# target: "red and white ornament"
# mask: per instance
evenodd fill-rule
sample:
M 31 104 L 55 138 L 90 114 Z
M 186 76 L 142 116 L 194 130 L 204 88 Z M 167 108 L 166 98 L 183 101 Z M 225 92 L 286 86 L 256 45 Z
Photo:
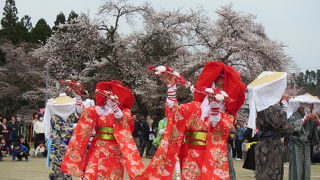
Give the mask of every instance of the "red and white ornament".
M 191 83 L 185 80 L 183 76 L 181 75 L 180 74 L 180 73 L 176 71 L 172 71 L 172 69 L 168 67 L 164 66 L 160 66 L 154 67 L 156 66 L 151 66 L 150 65 L 149 70 L 152 72 L 156 75 L 159 76 L 166 73 L 176 76 L 175 77 L 176 84 L 177 83 L 181 84 L 187 87 L 190 87 Z

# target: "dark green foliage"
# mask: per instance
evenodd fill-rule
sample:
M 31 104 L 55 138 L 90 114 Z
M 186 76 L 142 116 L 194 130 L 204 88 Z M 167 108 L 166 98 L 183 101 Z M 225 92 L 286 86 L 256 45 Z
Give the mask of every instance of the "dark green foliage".
M 1 24 L 2 28 L 0 34 L 0 36 L 10 40 L 15 43 L 17 43 L 21 40 L 21 36 L 19 33 L 18 17 L 17 16 L 18 12 L 16 7 L 15 5 L 15 1 L 13 0 L 6 0 L 6 3 L 4 8 L 3 17 L 1 20 Z
M 48 37 L 50 37 L 52 32 L 50 27 L 45 20 L 41 18 L 37 23 L 35 27 L 33 28 L 31 32 L 31 36 L 32 42 L 37 43 L 45 43 Z
M 59 29 L 58 26 L 60 24 L 65 24 L 66 20 L 66 18 L 63 12 L 60 12 L 57 16 L 55 21 L 54 24 L 54 28 L 53 26 L 52 31 L 57 31 Z
M 68 20 L 68 24 L 69 23 L 73 20 L 77 19 L 78 15 L 75 11 L 72 10 L 69 15 L 68 18 L 67 22 Z
M 18 12 L 16 7 L 15 5 L 15 1 L 13 0 L 6 0 L 6 3 L 4 8 L 3 17 L 1 20 L 1 25 L 3 29 L 4 29 L 16 26 L 18 22 L 18 18 L 17 16 Z
M 290 85 L 293 87 L 294 86 L 300 88 L 304 91 L 311 94 L 316 96 L 320 96 L 320 70 L 315 70 L 317 71 L 311 70 L 306 70 L 306 72 L 305 73 L 301 72 L 299 74 L 293 75 L 289 84 Z
M 2 28 L 0 31 L 0 37 L 8 39 L 12 41 L 12 42 L 16 44 L 24 41 L 25 42 L 30 42 L 30 34 L 29 34 L 32 28 L 31 17 L 27 15 L 25 15 L 19 22 L 17 16 L 18 12 L 14 0 L 7 0 L 4 8 L 3 17 L 1 20 L 1 24 Z
M 20 43 L 22 41 L 29 42 L 31 41 L 30 34 L 30 32 L 32 28 L 31 17 L 27 15 L 26 15 L 22 18 L 21 18 L 20 22 L 19 22 L 17 27 L 19 39 Z
M 29 33 L 32 29 L 31 17 L 27 15 L 25 15 L 22 19 L 21 17 L 20 24 L 21 26 L 25 28 Z

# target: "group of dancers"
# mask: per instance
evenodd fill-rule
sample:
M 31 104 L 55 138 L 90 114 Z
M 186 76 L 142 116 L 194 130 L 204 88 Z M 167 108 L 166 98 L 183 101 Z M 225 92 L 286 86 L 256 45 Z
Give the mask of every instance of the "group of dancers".
M 165 109 L 165 114 L 168 119 L 164 134 L 156 153 L 145 168 L 132 135 L 134 127 L 130 110 L 134 102 L 134 96 L 129 88 L 119 81 L 113 81 L 97 83 L 95 93 L 96 106 L 85 105 L 80 96 L 88 94 L 80 83 L 71 80 L 61 82 L 67 84 L 67 90 L 73 93 L 76 98 L 71 98 L 64 93 L 55 99 L 48 101 L 44 117 L 45 123 L 46 137 L 52 145 L 48 165 L 52 165 L 51 179 L 70 179 L 74 176 L 89 180 L 100 179 L 124 179 L 124 167 L 130 179 L 145 180 L 158 180 L 172 179 L 174 175 L 179 179 L 205 180 L 209 179 L 218 180 L 226 180 L 230 179 L 228 152 L 228 138 L 231 128 L 236 122 L 236 114 L 245 101 L 245 84 L 241 81 L 240 74 L 233 68 L 220 62 L 208 62 L 204 67 L 195 86 L 190 88 L 195 97 L 191 103 L 179 104 L 176 97 L 177 85 L 191 86 L 180 74 L 165 66 L 151 67 L 150 70 L 161 79 L 168 88 Z M 292 134 L 295 130 L 288 120 L 283 118 L 283 108 L 279 105 L 286 86 L 286 79 L 283 83 L 283 76 L 280 75 L 266 83 L 261 81 L 266 77 L 259 77 L 248 86 L 249 94 L 249 101 L 253 103 L 253 108 L 250 104 L 250 113 L 249 126 L 256 128 L 263 132 L 263 138 L 258 142 L 256 153 L 265 155 L 256 159 L 257 167 L 256 178 L 261 180 L 280 179 L 283 174 L 283 161 L 278 144 L 281 137 Z M 283 85 L 273 94 L 268 91 L 273 84 L 279 84 L 279 80 Z M 267 103 L 260 102 L 266 99 Z

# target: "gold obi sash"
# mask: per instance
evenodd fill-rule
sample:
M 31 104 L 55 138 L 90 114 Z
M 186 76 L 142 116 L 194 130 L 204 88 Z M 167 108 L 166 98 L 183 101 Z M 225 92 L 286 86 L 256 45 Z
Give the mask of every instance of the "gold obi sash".
M 184 142 L 187 143 L 193 147 L 195 147 L 191 145 L 201 146 L 205 147 L 206 145 L 207 132 L 197 131 L 188 131 L 186 134 Z
M 115 138 L 113 134 L 114 132 L 114 128 L 112 127 L 98 127 L 96 134 L 96 136 L 95 137 L 102 140 L 115 140 Z

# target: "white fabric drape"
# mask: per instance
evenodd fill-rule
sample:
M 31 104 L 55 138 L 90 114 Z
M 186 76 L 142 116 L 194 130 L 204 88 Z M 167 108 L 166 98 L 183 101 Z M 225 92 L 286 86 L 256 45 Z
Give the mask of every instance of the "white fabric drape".
M 257 112 L 264 110 L 273 105 L 280 102 L 281 98 L 285 91 L 287 84 L 287 73 L 283 73 L 283 76 L 271 81 L 265 82 L 261 84 L 251 87 L 250 85 L 248 86 L 249 102 L 249 116 L 248 127 L 253 129 L 253 132 L 255 132 L 256 126 L 256 122 Z M 261 78 L 266 75 L 271 75 L 274 73 L 272 72 L 262 72 L 257 78 L 257 79 Z
M 314 106 L 313 113 L 317 113 L 320 112 L 320 100 L 316 97 L 312 96 L 308 94 L 304 94 L 304 95 L 297 96 L 293 98 L 289 99 L 289 103 L 287 116 L 288 120 L 296 110 L 303 104 L 314 104 Z M 305 108 L 306 111 L 310 108 L 306 107 Z
M 94 100 L 90 99 L 86 99 L 83 103 L 84 107 L 86 108 L 90 107 L 95 106 L 95 104 Z
M 54 115 L 56 115 L 60 117 L 65 120 L 73 113 L 75 112 L 75 109 L 76 101 L 74 98 L 74 102 L 70 102 L 65 104 L 57 104 L 53 103 L 53 99 L 50 99 L 47 104 L 45 109 L 44 118 L 45 137 L 48 139 L 49 139 L 52 134 L 51 131 L 51 117 Z M 67 96 L 65 95 L 67 94 L 63 93 L 59 95 L 62 96 Z

